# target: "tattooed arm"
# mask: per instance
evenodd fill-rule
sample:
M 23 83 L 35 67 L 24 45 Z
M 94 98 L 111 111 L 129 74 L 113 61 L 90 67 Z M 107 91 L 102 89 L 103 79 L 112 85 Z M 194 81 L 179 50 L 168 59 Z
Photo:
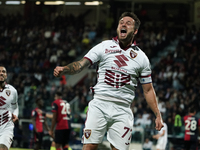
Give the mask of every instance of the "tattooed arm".
M 82 58 L 81 60 L 74 62 L 71 63 L 66 66 L 57 66 L 54 70 L 54 75 L 55 77 L 59 77 L 63 75 L 63 74 L 67 74 L 71 75 L 76 74 L 80 72 L 85 68 L 90 66 L 90 61 L 88 59 Z

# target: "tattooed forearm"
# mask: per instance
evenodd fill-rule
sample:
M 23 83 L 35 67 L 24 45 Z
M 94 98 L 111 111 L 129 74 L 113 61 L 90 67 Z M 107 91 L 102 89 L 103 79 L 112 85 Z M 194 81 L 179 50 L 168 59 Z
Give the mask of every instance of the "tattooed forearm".
M 68 65 L 64 67 L 64 73 L 72 75 L 73 74 L 75 74 L 80 72 L 84 69 L 83 68 L 79 62 L 75 62 L 71 63 Z
M 64 73 L 72 75 L 73 74 L 75 74 L 81 72 L 84 68 L 89 66 L 89 61 L 85 59 L 82 59 L 79 61 L 71 63 L 68 65 L 64 67 Z

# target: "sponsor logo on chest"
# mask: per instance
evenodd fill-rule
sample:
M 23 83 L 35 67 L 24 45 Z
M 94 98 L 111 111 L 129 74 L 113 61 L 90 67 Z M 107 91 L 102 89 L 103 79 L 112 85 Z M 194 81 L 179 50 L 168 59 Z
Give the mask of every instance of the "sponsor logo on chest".
M 107 54 L 108 53 L 121 53 L 123 51 L 119 49 L 105 49 L 105 53 Z

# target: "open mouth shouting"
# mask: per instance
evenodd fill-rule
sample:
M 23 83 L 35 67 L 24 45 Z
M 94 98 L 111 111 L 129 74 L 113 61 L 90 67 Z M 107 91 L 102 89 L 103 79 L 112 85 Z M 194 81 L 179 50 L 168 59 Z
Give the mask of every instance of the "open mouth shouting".
M 127 33 L 126 29 L 122 28 L 124 29 L 121 29 L 120 33 L 121 37 L 126 37 Z

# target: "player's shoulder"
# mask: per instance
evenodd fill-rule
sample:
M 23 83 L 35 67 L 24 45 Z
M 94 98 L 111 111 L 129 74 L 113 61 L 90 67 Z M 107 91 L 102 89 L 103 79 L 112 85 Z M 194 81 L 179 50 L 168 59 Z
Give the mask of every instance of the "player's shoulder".
M 110 47 L 110 44 L 119 44 L 113 40 L 105 40 L 103 41 L 99 44 L 109 45 Z
M 17 92 L 16 88 L 10 84 L 7 84 L 5 85 L 6 89 L 9 89 L 13 91 Z
M 56 99 L 58 100 L 54 100 L 53 103 L 55 104 L 59 104 L 63 102 L 63 100 L 61 99 Z
M 147 56 L 141 49 L 139 46 L 133 44 L 130 48 L 131 49 L 130 52 L 131 56 L 132 54 L 132 58 L 137 58 L 137 62 L 138 61 L 141 63 L 145 64 L 149 64 L 149 60 Z
M 144 51 L 137 45 L 132 45 L 131 47 L 133 51 L 134 49 L 134 52 L 141 54 L 139 55 L 144 55 L 146 58 L 146 55 Z
M 187 115 L 186 115 L 182 118 L 185 120 L 188 120 L 186 119 L 191 118 L 191 116 Z
M 55 100 L 51 103 L 53 104 L 58 103 L 58 100 Z

